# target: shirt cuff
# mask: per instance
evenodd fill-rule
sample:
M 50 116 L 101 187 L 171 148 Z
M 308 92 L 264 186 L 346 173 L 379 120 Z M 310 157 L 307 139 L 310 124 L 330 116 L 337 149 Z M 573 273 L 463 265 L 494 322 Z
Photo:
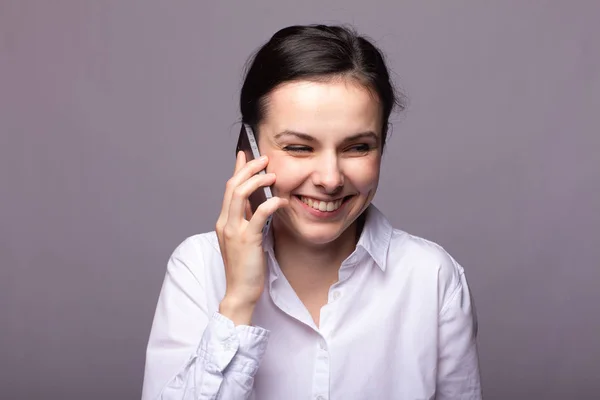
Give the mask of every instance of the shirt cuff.
M 236 326 L 231 320 L 216 311 L 209 322 L 207 329 L 199 347 L 199 354 L 206 362 L 209 369 L 214 373 L 222 373 L 227 368 L 250 375 L 255 374 L 266 349 L 270 332 L 260 327 L 241 325 Z

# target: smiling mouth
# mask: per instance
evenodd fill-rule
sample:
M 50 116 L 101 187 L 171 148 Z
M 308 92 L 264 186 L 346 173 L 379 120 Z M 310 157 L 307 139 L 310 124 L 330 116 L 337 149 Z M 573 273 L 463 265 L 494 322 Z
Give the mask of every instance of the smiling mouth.
M 314 209 L 323 212 L 332 212 L 338 210 L 344 202 L 346 202 L 351 196 L 346 196 L 340 199 L 332 201 L 323 201 L 304 196 L 295 196 L 305 204 Z

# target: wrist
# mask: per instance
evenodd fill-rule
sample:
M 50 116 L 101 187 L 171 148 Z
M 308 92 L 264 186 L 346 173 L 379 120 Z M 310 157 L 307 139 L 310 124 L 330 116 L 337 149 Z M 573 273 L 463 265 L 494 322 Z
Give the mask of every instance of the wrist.
M 231 320 L 232 320 L 235 325 L 251 325 L 252 317 L 256 303 L 233 298 L 226 295 L 221 302 L 219 306 L 219 313 Z

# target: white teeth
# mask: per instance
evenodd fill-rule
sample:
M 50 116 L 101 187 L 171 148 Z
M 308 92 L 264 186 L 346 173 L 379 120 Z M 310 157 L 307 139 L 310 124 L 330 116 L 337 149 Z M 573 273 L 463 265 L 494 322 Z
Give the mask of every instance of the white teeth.
M 342 199 L 330 202 L 326 202 L 322 201 L 314 200 L 313 199 L 301 196 L 299 199 L 310 207 L 323 212 L 328 211 L 326 212 L 331 212 L 336 210 L 340 207 L 342 203 Z
M 321 201 L 319 205 L 319 210 L 322 211 L 327 211 L 327 203 L 323 201 Z

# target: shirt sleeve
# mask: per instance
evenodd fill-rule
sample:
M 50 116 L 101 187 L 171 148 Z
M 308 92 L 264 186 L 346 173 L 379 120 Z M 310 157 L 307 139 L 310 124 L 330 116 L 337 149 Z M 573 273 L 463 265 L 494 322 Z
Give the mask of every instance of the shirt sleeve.
M 142 400 L 170 399 L 247 399 L 251 397 L 254 378 L 267 345 L 269 332 L 259 327 L 235 325 L 232 321 L 215 311 L 210 312 L 207 305 L 202 261 L 197 247 L 188 239 L 177 248 L 169 260 L 165 277 L 156 309 L 146 353 Z
M 482 398 L 477 347 L 476 341 L 477 331 L 476 315 L 464 271 L 458 265 L 459 271 L 458 280 L 453 290 L 449 292 L 448 298 L 440 312 L 439 327 L 439 356 L 437 378 L 436 400 L 460 399 L 465 400 L 478 400 Z

